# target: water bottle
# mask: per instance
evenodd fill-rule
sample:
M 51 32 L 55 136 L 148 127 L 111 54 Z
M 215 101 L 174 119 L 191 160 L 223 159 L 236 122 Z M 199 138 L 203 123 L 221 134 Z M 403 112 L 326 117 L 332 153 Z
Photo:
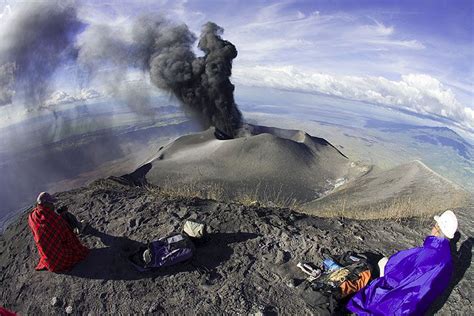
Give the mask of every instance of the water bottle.
M 328 257 L 323 260 L 323 265 L 326 271 L 330 271 L 329 272 L 342 268 L 340 265 L 335 262 L 332 258 Z

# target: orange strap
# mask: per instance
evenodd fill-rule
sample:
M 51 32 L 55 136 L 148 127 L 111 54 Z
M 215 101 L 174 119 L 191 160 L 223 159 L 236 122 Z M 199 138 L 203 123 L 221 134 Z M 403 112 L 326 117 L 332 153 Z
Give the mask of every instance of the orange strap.
M 351 281 L 347 281 L 343 282 L 340 286 L 342 295 L 344 297 L 350 294 L 354 293 L 358 291 L 368 284 L 369 281 L 371 277 L 371 273 L 370 270 L 365 270 L 359 274 L 359 278 L 357 280 Z

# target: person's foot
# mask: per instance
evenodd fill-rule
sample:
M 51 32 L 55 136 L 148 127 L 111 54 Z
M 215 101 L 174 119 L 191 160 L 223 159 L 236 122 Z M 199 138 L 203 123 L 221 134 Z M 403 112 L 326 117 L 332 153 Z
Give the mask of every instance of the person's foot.
M 83 220 L 82 220 L 77 223 L 78 227 L 74 228 L 73 231 L 76 235 L 84 234 L 86 230 L 87 226 L 88 228 L 88 223 Z

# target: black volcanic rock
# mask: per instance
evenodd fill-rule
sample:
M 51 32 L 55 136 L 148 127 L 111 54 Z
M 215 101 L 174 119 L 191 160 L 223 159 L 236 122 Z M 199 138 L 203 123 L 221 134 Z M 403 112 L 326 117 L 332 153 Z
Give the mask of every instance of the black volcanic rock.
M 62 314 L 66 306 L 73 306 L 73 312 L 79 314 L 233 314 L 272 313 L 296 315 L 312 314 L 312 310 L 299 293 L 299 285 L 304 276 L 295 265 L 302 260 L 320 264 L 322 248 L 330 249 L 335 253 L 351 250 L 378 255 L 390 255 L 399 250 L 421 245 L 432 224 L 432 218 L 395 221 L 384 220 L 362 221 L 313 217 L 278 208 L 266 208 L 256 205 L 246 206 L 237 204 L 162 195 L 157 187 L 143 187 L 129 186 L 110 179 L 97 181 L 84 188 L 58 194 L 60 203 L 68 205 L 71 212 L 90 223 L 89 235 L 80 238 L 93 250 L 88 258 L 68 273 L 58 274 L 34 270 L 38 256 L 27 222 L 27 213 L 21 215 L 0 237 L 0 301 L 4 307 L 25 315 Z M 167 235 L 179 229 L 187 217 L 210 224 L 211 232 L 207 241 L 197 247 L 196 253 L 191 261 L 149 273 L 138 273 L 123 258 L 142 244 Z M 433 309 L 444 315 L 472 315 L 474 311 L 471 301 L 473 294 L 472 241 L 473 227 L 472 208 L 455 210 L 459 217 L 461 237 L 455 252 L 456 273 L 450 288 Z M 55 306 L 50 305 L 53 297 L 61 298 L 62 304 Z M 135 220 L 133 230 L 128 226 Z

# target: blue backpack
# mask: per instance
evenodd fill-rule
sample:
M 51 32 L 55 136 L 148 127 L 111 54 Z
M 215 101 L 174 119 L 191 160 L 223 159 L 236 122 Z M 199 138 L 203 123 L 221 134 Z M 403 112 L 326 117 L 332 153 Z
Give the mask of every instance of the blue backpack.
M 147 247 L 143 247 L 129 257 L 129 259 L 136 269 L 142 272 L 157 268 L 169 266 L 188 260 L 193 256 L 194 250 L 194 246 L 188 237 L 180 234 L 175 234 L 149 243 Z

